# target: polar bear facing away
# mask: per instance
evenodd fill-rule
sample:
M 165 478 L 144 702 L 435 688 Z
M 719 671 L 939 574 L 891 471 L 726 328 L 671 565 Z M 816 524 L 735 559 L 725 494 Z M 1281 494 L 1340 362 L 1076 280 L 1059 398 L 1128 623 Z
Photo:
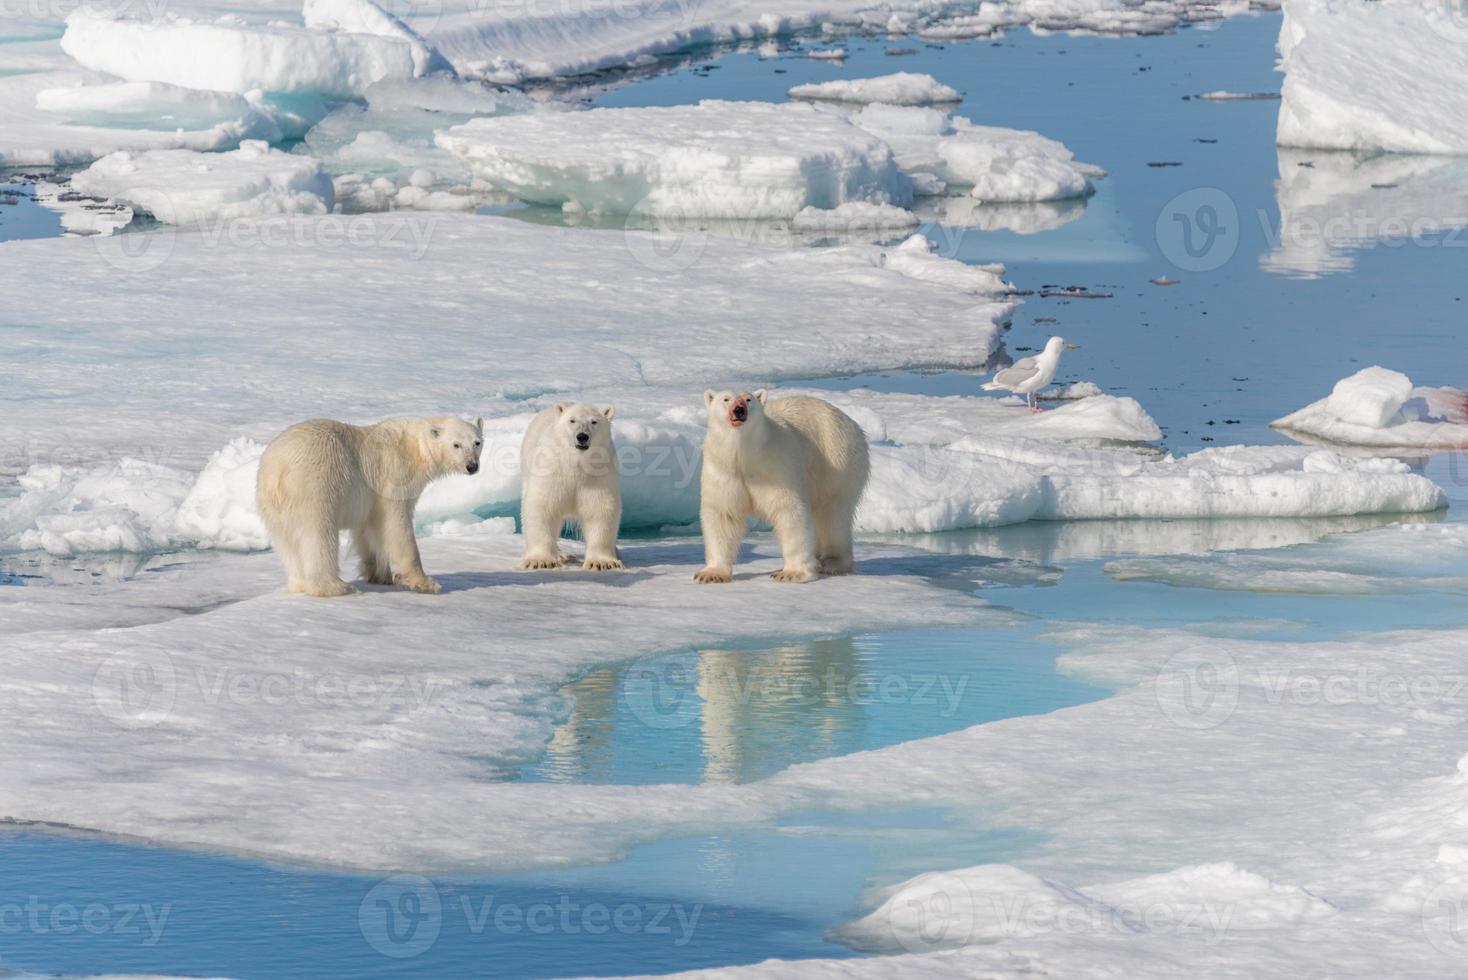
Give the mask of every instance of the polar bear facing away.
M 854 571 L 852 536 L 854 514 L 869 477 L 869 453 L 864 433 L 851 418 L 827 402 L 809 397 L 791 397 L 769 400 L 763 389 L 753 392 L 705 391 L 708 431 L 703 450 L 700 511 L 707 565 L 694 578 L 703 583 L 728 582 L 750 515 L 771 523 L 780 544 L 785 566 L 773 576 L 778 581 L 809 582 L 824 574 L 845 574 Z
M 339 530 L 350 530 L 364 580 L 376 584 L 402 583 L 415 591 L 437 593 L 440 587 L 422 568 L 413 525 L 415 504 L 429 482 L 452 473 L 477 473 L 482 445 L 482 419 L 471 424 L 456 417 L 394 419 L 363 427 L 330 420 L 310 420 L 290 427 L 267 447 L 261 458 L 256 491 L 258 509 L 287 572 L 289 591 L 312 596 L 339 596 L 357 591 L 339 577 Z
M 538 413 L 530 424 L 521 447 L 522 482 L 521 517 L 525 548 L 520 570 L 560 567 L 575 560 L 559 548 L 560 532 L 567 519 L 578 523 L 587 547 L 582 569 L 598 571 L 623 568 L 616 546 L 622 508 L 619 471 L 611 431 L 613 406 L 559 403 Z

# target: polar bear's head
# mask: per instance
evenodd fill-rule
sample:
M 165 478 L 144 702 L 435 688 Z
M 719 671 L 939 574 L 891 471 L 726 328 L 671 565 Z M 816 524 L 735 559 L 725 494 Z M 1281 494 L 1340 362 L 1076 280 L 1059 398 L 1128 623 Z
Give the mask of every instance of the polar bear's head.
M 557 403 L 554 407 L 556 411 L 554 443 L 559 448 L 569 448 L 580 454 L 596 449 L 605 451 L 611 442 L 611 422 L 614 412 L 613 405 L 596 406 L 584 403 Z
M 705 390 L 704 395 L 710 430 L 736 430 L 764 421 L 763 409 L 767 398 L 767 391 L 759 388 L 752 392 L 718 391 Z
M 428 428 L 421 436 L 423 453 L 438 475 L 461 473 L 475 474 L 478 470 L 483 443 L 483 421 L 480 417 L 473 424 L 456 417 L 448 416 L 428 419 Z

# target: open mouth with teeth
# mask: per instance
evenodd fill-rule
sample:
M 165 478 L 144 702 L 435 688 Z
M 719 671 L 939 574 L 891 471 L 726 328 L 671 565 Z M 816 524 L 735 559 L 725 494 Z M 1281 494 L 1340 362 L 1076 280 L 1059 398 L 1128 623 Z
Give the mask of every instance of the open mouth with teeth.
M 732 427 L 737 428 L 743 425 L 748 419 L 748 405 L 746 399 L 740 398 L 734 402 L 729 411 L 729 422 Z

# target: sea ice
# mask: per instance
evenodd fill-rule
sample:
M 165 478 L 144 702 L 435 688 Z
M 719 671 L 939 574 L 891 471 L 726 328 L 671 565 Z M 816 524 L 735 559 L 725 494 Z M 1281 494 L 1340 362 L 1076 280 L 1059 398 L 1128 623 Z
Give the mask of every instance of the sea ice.
M 181 148 L 202 151 L 232 149 L 248 138 L 272 141 L 299 135 L 310 124 L 306 117 L 268 103 L 226 93 L 212 93 L 144 83 L 97 83 L 93 75 L 71 71 L 43 71 L 6 77 L 0 72 L 0 166 L 63 166 L 87 163 L 118 150 L 138 151 Z M 226 108 L 238 109 L 236 114 L 223 113 Z M 219 118 L 209 118 L 214 111 L 221 111 Z
M 844 115 L 801 104 L 706 101 L 690 106 L 598 109 L 574 113 L 534 113 L 473 120 L 438 134 L 439 145 L 463 157 L 484 181 L 519 198 L 583 211 L 672 217 L 793 218 L 805 207 L 834 208 L 850 202 L 903 206 L 912 200 L 911 182 L 897 167 L 887 143 L 852 124 Z
M 1319 442 L 1391 449 L 1451 449 L 1468 447 L 1468 392 L 1452 387 L 1418 388 L 1405 374 L 1374 365 L 1337 382 L 1329 396 L 1271 423 L 1272 427 Z
M 934 109 L 871 105 L 854 116 L 856 124 L 882 137 L 892 146 L 901 169 L 915 175 L 926 174 L 952 187 L 966 189 L 969 196 L 985 202 L 1034 202 L 1081 197 L 1093 192 L 1091 178 L 1105 176 L 1103 169 L 1076 161 L 1071 151 L 1062 144 L 1033 132 L 977 125 L 960 117 L 948 117 Z
M 957 103 L 963 98 L 958 91 L 927 74 L 901 72 L 877 77 L 858 79 L 839 79 L 825 82 L 796 85 L 789 90 L 789 96 L 794 99 L 819 100 L 854 103 L 877 103 L 900 106 L 919 106 L 944 103 Z
M 1279 41 L 1280 67 L 1285 74 L 1277 132 L 1280 145 L 1363 151 L 1468 154 L 1468 93 L 1458 81 L 1468 73 L 1468 13 L 1461 4 L 1392 0 L 1286 0 Z
M 420 49 L 402 37 L 369 33 L 347 33 L 276 24 L 243 25 L 236 20 L 196 21 L 173 12 L 154 20 L 134 19 L 82 6 L 68 16 L 60 47 L 84 67 L 131 81 L 157 81 L 193 89 L 241 93 L 260 90 L 276 93 L 308 92 L 324 96 L 347 97 L 359 95 L 371 84 L 384 80 L 405 80 L 419 75 Z M 348 8 L 347 0 L 331 0 L 331 8 L 339 12 Z
M 120 201 L 173 225 L 221 219 L 253 218 L 289 214 L 325 214 L 333 208 L 335 190 L 316 159 L 272 149 L 263 141 L 244 141 L 237 151 L 203 154 L 188 150 L 159 150 L 136 153 L 120 151 L 103 158 L 70 179 L 72 188 L 81 193 Z
M 526 399 L 600 390 L 614 403 L 643 388 L 659 409 L 698 409 L 703 388 L 938 364 L 971 368 L 987 361 L 1014 306 L 1000 275 L 933 255 L 926 271 L 888 260 L 894 249 L 865 245 L 795 250 L 765 247 L 715 236 L 689 237 L 673 250 L 655 233 L 546 228 L 495 216 L 397 213 L 262 218 L 90 240 L 9 242 L 0 271 L 0 347 L 10 404 L 0 438 L 0 473 L 11 477 L 38 463 L 109 463 L 127 454 L 197 473 L 210 455 L 240 435 L 264 443 L 293 421 L 324 414 L 357 421 L 430 412 L 498 417 L 527 412 Z M 952 286 L 935 280 L 945 263 L 966 274 Z M 63 327 L 69 343 L 54 344 Z M 45 359 L 23 354 L 45 348 Z

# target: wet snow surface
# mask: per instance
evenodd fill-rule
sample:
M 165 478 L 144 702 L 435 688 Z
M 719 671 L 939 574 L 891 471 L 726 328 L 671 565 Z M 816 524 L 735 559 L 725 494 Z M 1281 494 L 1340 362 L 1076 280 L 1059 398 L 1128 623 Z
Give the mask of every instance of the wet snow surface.
M 0 932 L 0 961 L 45 973 L 379 976 L 630 974 L 708 968 L 732 974 L 1299 977 L 1327 962 L 1339 976 L 1446 976 L 1461 965 L 1465 862 L 1464 508 L 1461 230 L 1468 183 L 1455 157 L 1346 155 L 1292 145 L 1460 152 L 1441 79 L 1374 88 L 1349 67 L 1384 33 L 1450 68 L 1460 13 L 1307 1 L 1287 12 L 1283 101 L 1222 96 L 1276 92 L 1274 15 L 1144 39 L 1020 35 L 957 45 L 1018 24 L 1150 34 L 1245 6 L 986 3 L 983 7 L 698 5 L 636 19 L 401 12 L 336 0 L 300 11 L 168 11 L 157 24 L 84 10 L 63 24 L 6 21 L 0 159 L 75 171 L 12 175 L 0 196 L 0 335 L 7 425 L 0 437 L 0 773 L 4 891 L 47 906 L 43 926 Z M 291 420 L 445 411 L 486 415 L 485 468 L 434 485 L 417 513 L 425 565 L 446 587 L 436 598 L 379 588 L 331 603 L 287 597 L 251 500 L 261 446 Z M 873 445 L 873 480 L 858 516 L 860 575 L 794 588 L 769 581 L 779 549 L 756 531 L 728 588 L 694 586 L 701 391 L 712 384 L 823 394 L 856 418 Z M 518 441 L 535 410 L 567 397 L 614 403 L 626 501 L 625 573 L 517 573 Z M 825 23 L 840 38 L 796 38 L 635 80 L 605 78 L 520 92 L 492 84 L 633 62 L 701 41 L 760 40 Z M 1038 416 L 978 384 L 1055 333 L 1074 341 Z M 67 908 L 108 913 L 108 928 L 62 930 Z M 1371 48 L 1386 73 L 1407 46 Z

